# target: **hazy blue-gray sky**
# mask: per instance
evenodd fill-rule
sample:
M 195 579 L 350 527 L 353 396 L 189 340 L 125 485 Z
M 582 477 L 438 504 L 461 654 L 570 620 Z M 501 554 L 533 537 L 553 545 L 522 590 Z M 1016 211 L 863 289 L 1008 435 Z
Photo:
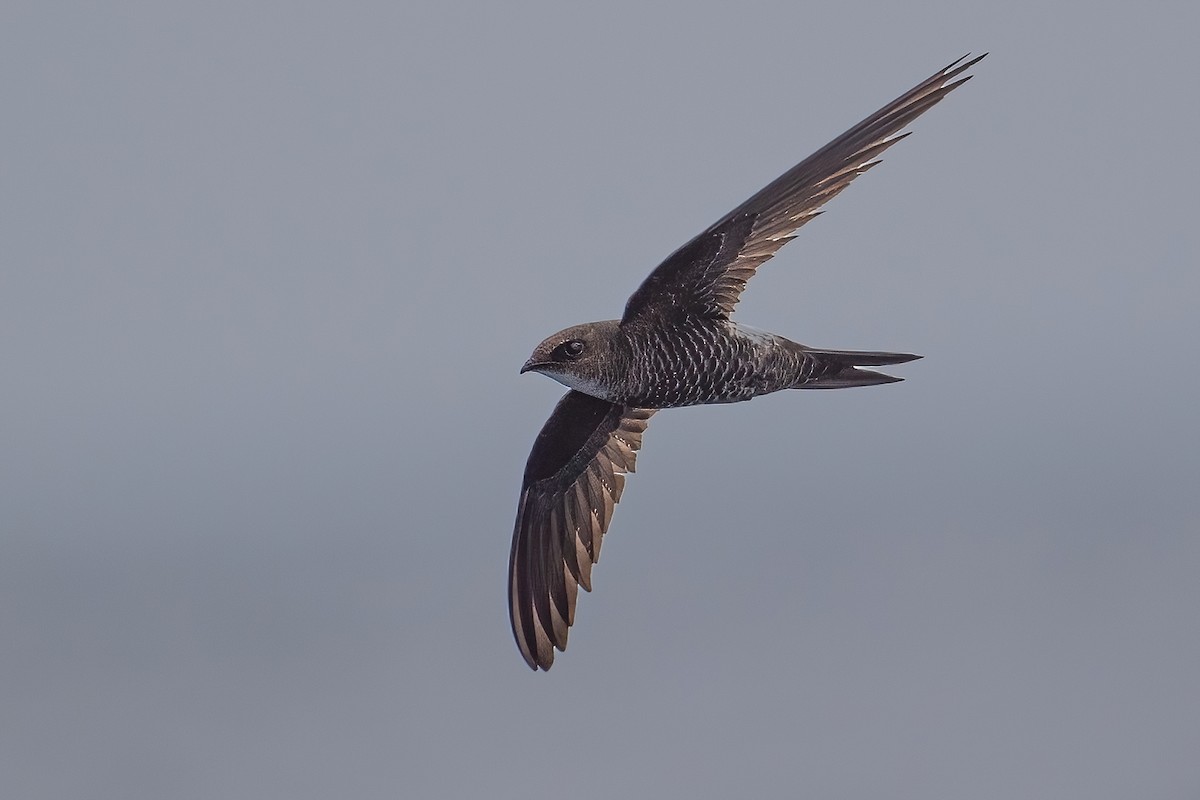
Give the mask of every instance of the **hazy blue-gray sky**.
M 785 797 L 844 798 L 1189 798 L 1200 796 L 1200 372 L 1200 270 L 1196 3 L 950 3 L 587 4 L 5 3 L 0 25 L 0 788 L 4 798 Z M 752 282 L 737 318 L 814 345 L 923 352 L 898 385 L 829 393 L 782 393 L 744 405 L 677 410 L 654 418 L 566 652 L 548 675 L 530 673 L 510 639 L 505 604 L 506 559 L 521 471 L 533 437 L 563 389 L 517 369 L 540 338 L 571 323 L 618 316 L 626 297 L 661 258 L 825 141 L 961 54 L 986 50 L 974 80 L 931 113 Z

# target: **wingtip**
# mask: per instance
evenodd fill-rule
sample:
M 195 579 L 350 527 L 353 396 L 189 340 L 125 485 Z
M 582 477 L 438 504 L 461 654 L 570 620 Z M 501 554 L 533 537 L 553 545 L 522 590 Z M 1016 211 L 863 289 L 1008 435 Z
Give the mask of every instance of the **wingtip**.
M 970 52 L 948 65 L 934 77 L 945 83 L 958 76 L 979 62 L 989 54 L 985 52 L 980 55 L 972 58 Z M 946 86 L 951 89 L 968 81 L 974 75 L 966 75 L 959 80 Z
M 956 69 L 960 71 L 969 68 L 986 57 L 989 53 L 985 52 L 971 59 L 972 53 L 968 52 L 951 63 L 941 71 L 944 72 L 949 72 Z

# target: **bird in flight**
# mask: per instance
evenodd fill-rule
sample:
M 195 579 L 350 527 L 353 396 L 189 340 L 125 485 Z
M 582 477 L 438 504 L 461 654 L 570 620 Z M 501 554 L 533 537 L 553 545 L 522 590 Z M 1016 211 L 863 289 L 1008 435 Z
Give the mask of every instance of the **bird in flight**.
M 588 323 L 561 330 L 538 345 L 520 372 L 539 372 L 569 387 L 538 435 L 524 471 L 510 555 L 509 606 L 512 629 L 521 654 L 532 670 L 551 668 L 555 649 L 564 650 L 575 613 L 578 587 L 591 591 L 591 571 L 624 484 L 624 474 L 633 471 L 647 421 L 659 409 L 700 404 L 737 402 L 784 389 L 829 389 L 882 384 L 902 379 L 861 368 L 894 365 L 920 358 L 911 354 L 816 349 L 736 323 L 729 318 L 749 278 L 836 195 L 877 163 L 882 152 L 908 135 L 901 130 L 971 77 L 956 78 L 987 54 L 968 60 L 964 57 L 931 76 L 803 160 L 665 259 L 629 298 L 621 319 Z

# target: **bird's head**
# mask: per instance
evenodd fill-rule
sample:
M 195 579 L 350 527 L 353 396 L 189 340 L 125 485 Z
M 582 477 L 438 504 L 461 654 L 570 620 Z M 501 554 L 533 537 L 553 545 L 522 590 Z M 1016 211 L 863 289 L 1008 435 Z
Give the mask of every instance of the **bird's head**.
M 569 387 L 593 396 L 608 399 L 622 362 L 616 354 L 619 338 L 619 323 L 615 320 L 578 325 L 562 330 L 541 342 L 521 369 L 521 373 L 532 371 L 542 373 Z

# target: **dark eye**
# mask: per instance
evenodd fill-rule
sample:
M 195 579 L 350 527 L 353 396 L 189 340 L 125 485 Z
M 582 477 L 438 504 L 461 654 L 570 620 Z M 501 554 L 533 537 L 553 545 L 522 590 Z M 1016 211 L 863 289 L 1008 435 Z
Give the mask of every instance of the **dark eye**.
M 583 353 L 585 349 L 585 345 L 583 341 L 579 340 L 570 340 L 558 346 L 554 352 L 554 356 L 558 359 L 574 360 L 579 358 Z

